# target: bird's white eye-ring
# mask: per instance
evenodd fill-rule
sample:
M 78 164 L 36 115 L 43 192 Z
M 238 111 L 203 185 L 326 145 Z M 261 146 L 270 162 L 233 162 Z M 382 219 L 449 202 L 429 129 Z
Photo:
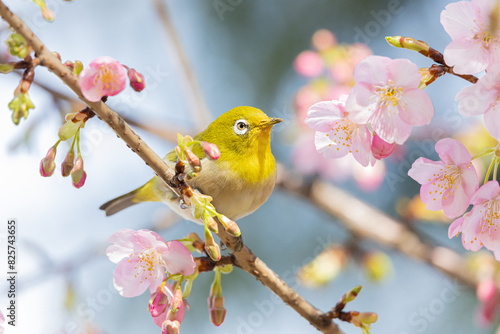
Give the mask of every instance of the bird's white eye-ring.
M 241 120 L 237 120 L 234 125 L 234 130 L 236 134 L 241 135 L 245 134 L 248 130 L 248 122 L 244 119 L 239 119 Z

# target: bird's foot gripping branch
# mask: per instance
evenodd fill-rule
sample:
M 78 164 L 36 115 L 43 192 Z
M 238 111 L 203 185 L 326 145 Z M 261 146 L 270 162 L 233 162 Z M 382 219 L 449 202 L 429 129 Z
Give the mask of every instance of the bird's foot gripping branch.
M 148 289 L 151 294 L 148 309 L 155 323 L 162 328 L 162 333 L 179 333 L 179 328 L 188 305 L 186 300 L 192 291 L 193 283 L 201 272 L 214 271 L 214 281 L 210 289 L 208 303 L 210 319 L 217 326 L 222 323 L 226 315 L 222 293 L 221 274 L 230 272 L 233 265 L 247 271 L 275 293 L 316 328 L 323 333 L 342 333 L 332 320 L 337 319 L 351 323 L 367 332 L 371 323 L 377 319 L 372 313 L 344 312 L 343 308 L 348 301 L 353 299 L 353 293 L 349 292 L 332 311 L 324 313 L 314 307 L 284 282 L 241 242 L 240 229 L 234 221 L 217 212 L 211 203 L 211 197 L 197 192 L 190 187 L 187 181 L 197 176 L 201 169 L 201 158 L 217 159 L 219 154 L 216 146 L 187 137 L 179 136 L 175 154 L 175 171 L 143 141 L 119 115 L 105 105 L 106 99 L 121 92 L 125 87 L 128 75 L 130 86 L 137 92 L 145 88 L 144 76 L 108 56 L 98 58 L 85 67 L 78 61 L 61 62 L 61 55 L 51 52 L 19 18 L 0 0 L 0 15 L 14 31 L 8 42 L 10 54 L 22 60 L 0 65 L 0 69 L 4 74 L 20 69 L 24 70 L 21 81 L 9 106 L 15 125 L 20 124 L 21 118 L 27 118 L 34 105 L 28 97 L 28 91 L 33 80 L 36 66 L 45 66 L 58 77 L 87 105 L 84 109 L 68 115 L 59 131 L 57 141 L 42 160 L 40 166 L 42 177 L 54 174 L 57 147 L 60 142 L 71 139 L 72 144 L 61 166 L 62 176 L 71 175 L 74 187 L 82 187 L 88 174 L 84 170 L 79 144 L 82 131 L 86 122 L 95 115 L 104 122 L 149 166 L 180 201 L 184 209 L 190 208 L 193 217 L 205 225 L 205 241 L 193 233 L 180 240 L 166 241 L 154 231 L 122 229 L 112 235 L 109 240 L 112 245 L 107 248 L 106 254 L 117 266 L 114 276 L 114 284 L 122 296 L 131 297 L 140 295 Z M 222 256 L 219 246 L 215 243 L 212 233 L 216 233 L 231 253 Z M 36 0 L 46 19 L 54 20 L 53 14 L 47 8 L 43 0 Z M 280 119 L 268 119 L 267 123 L 258 124 L 264 129 L 268 129 Z M 200 252 L 206 256 L 193 257 L 191 252 Z M 245 134 L 245 128 L 237 128 L 239 134 Z

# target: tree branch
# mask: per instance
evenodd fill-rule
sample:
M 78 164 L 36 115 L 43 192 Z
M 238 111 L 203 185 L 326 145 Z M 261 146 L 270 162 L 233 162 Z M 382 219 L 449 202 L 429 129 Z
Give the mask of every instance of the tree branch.
M 93 110 L 98 117 L 102 120 L 154 171 L 166 184 L 170 186 L 175 173 L 133 130 L 121 117 L 102 102 L 90 102 L 83 97 L 77 79 L 67 67 L 54 55 L 46 47 L 24 23 L 19 17 L 12 13 L 6 5 L 0 0 L 0 16 L 18 33 L 22 35 L 33 49 L 40 60 L 42 65 L 46 67 L 57 76 L 87 105 Z M 331 334 L 342 333 L 336 324 L 326 317 L 324 313 L 313 306 L 289 286 L 247 247 L 237 238 L 230 236 L 221 225 L 217 236 L 226 244 L 230 250 L 234 252 L 235 264 L 255 277 L 276 294 L 321 332 Z M 171 188 L 177 193 L 177 189 Z
M 479 282 L 476 276 L 467 270 L 462 256 L 447 248 L 438 246 L 434 247 L 424 242 L 412 231 L 404 225 L 346 192 L 331 184 L 318 179 L 314 181 L 310 187 L 296 186 L 302 183 L 297 180 L 297 176 L 293 176 L 282 167 L 279 171 L 279 182 L 276 184 L 289 192 L 303 196 L 322 209 L 332 217 L 341 220 L 347 229 L 356 236 L 371 239 L 385 246 L 395 249 L 408 256 L 425 262 L 450 276 L 474 288 Z M 496 282 L 498 290 L 500 288 L 500 282 Z

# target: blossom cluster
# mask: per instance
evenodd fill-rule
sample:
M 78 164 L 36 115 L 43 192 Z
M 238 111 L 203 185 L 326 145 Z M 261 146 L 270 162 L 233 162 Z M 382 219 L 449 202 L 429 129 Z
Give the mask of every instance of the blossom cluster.
M 350 153 L 363 166 L 373 165 L 376 159 L 383 159 L 392 153 L 395 144 L 403 144 L 409 136 L 413 126 L 429 124 L 433 116 L 434 110 L 430 98 L 419 88 L 421 76 L 416 65 L 405 59 L 393 59 L 377 56 L 369 56 L 358 64 L 354 70 L 354 78 L 356 83 L 348 95 L 344 95 L 337 101 L 327 101 L 316 103 L 309 108 L 306 122 L 312 129 L 316 130 L 315 143 L 317 150 L 327 158 L 340 158 Z
M 462 1 L 449 4 L 441 14 L 441 23 L 453 41 L 444 49 L 444 59 L 448 66 L 453 66 L 454 73 L 463 74 L 476 74 L 486 70 L 486 74 L 482 76 L 476 84 L 464 88 L 457 94 L 456 99 L 459 103 L 459 110 L 464 116 L 483 115 L 487 129 L 495 139 L 500 140 L 500 113 L 496 106 L 500 96 L 500 50 L 499 45 L 500 19 L 500 8 L 495 0 L 473 0 L 471 1 Z
M 145 87 L 144 77 L 140 73 L 121 64 L 117 61 L 109 57 L 99 57 L 90 63 L 87 68 L 83 68 L 83 64 L 78 61 L 73 62 L 69 61 L 63 63 L 78 77 L 83 96 L 89 101 L 96 102 L 104 98 L 118 94 L 126 87 L 126 76 L 125 71 L 127 70 L 131 87 L 138 92 L 142 91 Z M 60 128 L 58 134 L 59 139 L 48 151 L 47 155 L 43 158 L 40 164 L 40 174 L 44 177 L 49 177 L 54 173 L 57 148 L 60 142 L 72 139 L 72 143 L 68 152 L 61 166 L 61 171 L 63 178 L 71 175 L 73 187 L 80 188 L 85 184 L 87 174 L 83 168 L 83 159 L 80 150 L 80 145 L 81 129 L 83 129 L 87 120 L 94 116 L 93 111 L 88 107 L 76 113 L 70 113 L 66 115 L 66 121 Z M 77 150 L 77 155 L 75 160 L 75 145 Z
M 334 159 L 324 159 L 322 155 L 316 151 L 313 132 L 306 123 L 307 113 L 311 105 L 321 101 L 330 100 L 338 100 L 349 92 L 354 85 L 353 70 L 360 61 L 373 53 L 365 44 L 348 44 L 338 43 L 334 34 L 328 30 L 322 29 L 314 33 L 312 37 L 312 43 L 313 49 L 301 52 L 295 59 L 294 66 L 297 73 L 309 80 L 307 84 L 299 89 L 294 98 L 294 104 L 298 126 L 293 132 L 299 131 L 300 135 L 294 147 L 292 158 L 293 164 L 298 171 L 306 175 L 313 174 L 318 174 L 327 179 L 338 181 L 342 181 L 352 176 L 360 188 L 371 191 L 379 187 L 385 174 L 385 166 L 382 161 L 378 161 L 372 166 L 363 167 L 348 155 L 342 158 Z M 342 107 L 342 99 L 338 104 Z
M 189 251 L 197 249 L 194 244 L 202 245 L 201 239 L 194 233 L 181 240 L 166 241 L 159 235 L 152 231 L 143 229 L 137 231 L 129 229 L 122 229 L 110 236 L 109 241 L 112 245 L 107 248 L 106 253 L 109 259 L 117 265 L 114 275 L 114 286 L 123 297 L 137 297 L 149 289 L 150 297 L 148 305 L 148 310 L 152 317 L 155 324 L 162 329 L 163 334 L 178 334 L 188 306 L 186 299 L 191 293 L 193 282 L 199 275 L 197 263 Z M 215 267 L 215 278 L 211 288 L 208 300 L 209 314 L 212 323 L 218 326 L 223 322 L 226 312 L 222 295 L 221 272 L 230 272 L 231 266 Z

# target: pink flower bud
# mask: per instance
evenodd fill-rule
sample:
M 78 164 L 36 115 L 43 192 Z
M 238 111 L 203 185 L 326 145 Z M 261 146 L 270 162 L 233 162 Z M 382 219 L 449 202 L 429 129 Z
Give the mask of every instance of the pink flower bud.
M 128 76 L 130 81 L 130 85 L 134 91 L 139 92 L 141 92 L 145 87 L 145 83 L 144 76 L 140 73 L 138 72 L 134 69 L 128 69 Z
M 171 301 L 171 307 L 174 312 L 176 312 L 181 308 L 183 301 L 183 294 L 181 289 L 179 285 L 175 290 L 174 295 Z
M 155 292 L 151 295 L 148 306 L 148 309 L 151 314 L 154 318 L 159 316 L 164 313 L 169 305 L 168 298 L 166 294 L 165 294 L 161 285 L 160 285 Z
M 208 302 L 209 314 L 211 322 L 216 326 L 220 326 L 223 322 L 225 318 L 226 313 L 226 309 L 224 307 L 224 299 L 221 292 L 219 294 L 218 292 L 214 294 L 210 293 L 212 294 L 208 297 Z
M 46 177 L 48 177 L 52 175 L 55 169 L 55 162 L 56 150 L 56 146 L 52 146 L 48 151 L 46 156 L 41 160 L 40 167 L 40 172 L 41 176 Z
M 81 188 L 84 184 L 86 180 L 87 175 L 83 168 L 83 160 L 81 156 L 82 155 L 78 155 L 74 166 L 70 173 L 71 175 L 73 186 L 77 188 Z
M 75 154 L 73 149 L 70 149 L 70 150 L 67 154 L 62 164 L 61 165 L 61 172 L 63 177 L 65 177 L 69 176 L 72 169 L 73 169 L 74 165 Z
M 375 158 L 380 160 L 381 159 L 388 157 L 393 151 L 395 146 L 395 143 L 388 143 L 380 138 L 380 137 L 375 133 L 373 137 L 371 146 L 372 154 Z
M 174 321 L 170 320 L 167 319 L 162 325 L 162 334 L 179 334 L 180 332 L 180 325 L 179 321 L 175 320 Z
M 219 149 L 216 144 L 206 142 L 202 142 L 203 149 L 205 153 L 210 159 L 215 160 L 219 159 L 221 153 Z
M 193 152 L 188 148 L 186 147 L 184 151 L 185 151 L 186 157 L 188 161 L 188 162 L 193 169 L 194 172 L 200 172 L 201 170 L 201 163 L 199 157 Z

